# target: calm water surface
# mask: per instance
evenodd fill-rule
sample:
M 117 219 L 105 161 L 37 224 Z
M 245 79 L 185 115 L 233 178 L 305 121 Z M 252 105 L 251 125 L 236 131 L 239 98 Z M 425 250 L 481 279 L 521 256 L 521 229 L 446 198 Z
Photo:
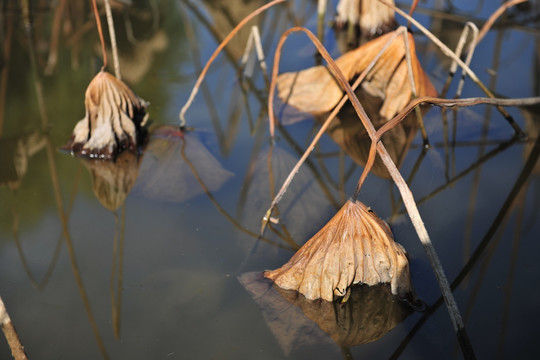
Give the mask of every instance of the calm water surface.
M 283 359 L 387 359 L 462 359 L 446 308 L 440 304 L 440 291 L 425 254 L 401 202 L 399 193 L 382 170 L 371 173 L 359 198 L 390 224 L 395 236 L 410 254 L 412 279 L 418 295 L 427 305 L 426 312 L 404 312 L 384 287 L 356 291 L 347 307 L 322 303 L 306 304 L 287 293 L 279 293 L 259 278 L 260 271 L 281 266 L 308 239 L 324 225 L 352 193 L 368 154 L 326 135 L 300 172 L 280 205 L 280 222 L 257 241 L 260 221 L 272 198 L 320 124 L 308 115 L 283 115 L 274 149 L 270 147 L 267 123 L 266 85 L 261 70 L 256 66 L 252 76 L 240 81 L 240 61 L 250 32 L 242 31 L 210 69 L 207 80 L 187 113 L 188 125 L 196 128 L 183 140 L 162 125 L 178 125 L 178 113 L 186 101 L 201 68 L 233 24 L 261 5 L 261 1 L 174 1 L 136 2 L 115 12 L 123 78 L 138 95 L 148 101 L 153 134 L 142 158 L 123 156 L 114 164 L 78 159 L 58 150 L 66 143 L 76 122 L 84 116 L 84 91 L 102 63 L 94 21 L 86 7 L 70 7 L 62 16 L 55 51 L 55 8 L 42 1 L 34 1 L 34 32 L 29 42 L 15 1 L 2 3 L 2 71 L 0 139 L 0 292 L 30 359 Z M 388 149 L 399 156 L 401 172 L 411 188 L 428 231 L 450 281 L 475 353 L 480 358 L 539 358 L 537 321 L 540 317 L 539 212 L 540 198 L 537 135 L 540 121 L 538 110 L 514 108 L 508 110 L 529 136 L 528 142 L 512 141 L 513 130 L 495 108 L 478 106 L 444 113 L 438 108 L 428 109 L 424 116 L 432 148 L 423 152 L 420 132 L 406 127 Z M 539 96 L 539 25 L 518 20 L 535 13 L 531 10 L 503 20 L 478 46 L 471 67 L 497 95 L 513 98 Z M 257 19 L 269 67 L 281 32 L 298 23 L 316 32 L 316 1 L 298 1 L 275 7 Z M 486 19 L 496 8 L 491 2 L 454 1 L 454 22 L 428 0 L 415 16 L 447 44 L 455 44 L 466 19 Z M 424 37 L 417 34 L 416 44 L 420 60 L 437 90 L 442 89 L 450 63 Z M 315 65 L 314 48 L 303 34 L 288 39 L 280 71 L 297 70 Z M 334 57 L 344 51 L 331 28 L 325 29 L 325 44 Z M 463 97 L 484 96 L 471 81 L 466 82 Z M 343 110 L 339 120 L 354 128 L 355 121 L 350 110 Z M 0 340 L 0 359 L 8 359 L 11 353 L 5 341 Z M 447 96 L 452 97 L 458 85 L 455 79 Z M 327 322 L 328 314 L 335 314 L 340 322 Z M 267 160 L 272 149 L 271 173 Z

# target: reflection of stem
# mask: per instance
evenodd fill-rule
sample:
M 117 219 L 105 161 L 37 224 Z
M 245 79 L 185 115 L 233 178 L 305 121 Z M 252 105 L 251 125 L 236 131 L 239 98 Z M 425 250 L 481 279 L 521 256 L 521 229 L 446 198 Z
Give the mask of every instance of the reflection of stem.
M 13 30 L 13 17 L 9 16 L 7 20 L 7 30 L 5 34 L 5 38 L 4 47 L 2 50 L 2 54 L 4 63 L 2 69 L 0 73 L 1 80 L 0 81 L 0 138 L 3 133 L 3 128 L 5 112 L 5 101 L 6 97 L 7 83 L 9 71 L 9 65 L 11 54 L 11 45 Z
M 253 145 L 247 167 L 246 168 L 246 173 L 240 189 L 240 193 L 238 198 L 236 215 L 239 220 L 242 216 L 247 198 L 248 192 L 251 185 L 256 165 L 256 162 L 261 149 L 264 134 L 262 127 L 257 127 L 255 130 Z
M 306 157 L 305 162 L 308 168 L 312 171 L 314 175 L 313 179 L 319 184 L 324 193 L 327 198 L 336 209 L 338 209 L 342 206 L 335 200 L 331 192 L 326 183 L 322 181 L 322 177 L 319 173 L 316 167 L 310 159 Z M 299 155 L 305 153 L 296 143 L 293 138 L 286 130 L 283 126 L 279 125 L 278 128 L 282 137 L 288 142 L 292 149 L 296 151 Z M 283 191 L 283 185 L 279 192 Z M 279 196 L 279 194 L 275 197 Z
M 203 181 L 200 177 L 197 171 L 194 166 L 191 162 L 187 157 L 185 153 L 186 139 L 182 139 L 183 142 L 181 150 L 181 155 L 183 159 L 190 168 L 197 181 L 209 199 L 219 212 L 228 220 L 238 229 L 243 232 L 255 238 L 259 238 L 263 241 L 278 247 L 293 251 L 295 250 L 295 248 L 291 248 L 263 237 L 259 237 L 259 235 L 246 229 L 240 224 L 231 216 L 227 212 L 217 201 Z
M 487 161 L 505 150 L 515 143 L 516 139 L 515 138 L 501 144 L 496 148 L 492 150 L 483 156 L 479 158 L 467 168 L 449 180 L 444 184 L 434 190 L 427 195 L 421 198 L 416 201 L 417 205 L 421 205 L 431 199 L 444 190 L 452 186 L 461 179 Z M 399 213 L 395 216 L 403 214 Z
M 519 195 L 519 199 L 520 205 L 517 216 L 517 222 L 514 235 L 511 258 L 507 282 L 504 288 L 505 298 L 503 308 L 503 312 L 501 324 L 501 330 L 499 340 L 499 345 L 498 350 L 499 358 L 501 358 L 503 353 L 504 341 L 507 331 L 510 309 L 510 305 L 512 294 L 512 289 L 515 276 L 515 272 L 520 248 L 521 234 L 525 208 L 525 200 L 526 192 L 522 190 Z
M 18 229 L 18 215 L 14 200 L 12 209 L 13 217 L 13 234 L 15 242 L 22 264 L 33 287 L 40 291 L 44 289 L 48 283 L 49 280 L 55 267 L 59 256 L 63 241 L 63 237 L 62 233 L 60 234 L 54 249 L 52 258 L 46 271 L 40 282 L 34 277 L 27 260 L 19 238 Z M 77 193 L 77 189 L 80 180 L 81 168 L 80 165 L 75 176 L 74 187 L 70 197 L 67 213 L 68 215 L 68 221 L 72 209 L 74 200 Z
M 111 295 L 112 317 L 114 333 L 117 340 L 120 338 L 120 332 L 122 300 L 123 267 L 124 240 L 125 236 L 125 211 L 126 207 L 123 201 L 120 219 L 120 224 L 118 224 L 118 216 L 115 212 L 115 233 L 113 245 L 113 262 L 111 268 L 110 291 Z M 115 278 L 116 280 L 116 296 L 115 293 Z
M 53 24 L 51 32 L 51 37 L 49 49 L 49 54 L 46 67 L 44 72 L 48 75 L 52 74 L 56 66 L 58 58 L 58 53 L 59 39 L 62 21 L 63 14 L 66 6 L 67 0 L 61 0 L 57 5 L 54 15 Z
M 49 162 L 51 176 L 51 180 L 53 184 L 55 198 L 57 209 L 62 225 L 64 238 L 65 238 L 68 251 L 73 272 L 86 312 L 96 338 L 97 343 L 102 355 L 105 359 L 109 358 L 104 345 L 103 341 L 101 337 L 91 309 L 90 303 L 83 284 L 82 278 L 79 273 L 74 249 L 68 227 L 66 215 L 64 211 L 62 201 L 54 156 L 54 150 L 49 139 L 47 142 L 47 155 Z
M 317 39 L 309 30 L 299 27 L 295 27 L 288 30 L 283 36 L 293 32 L 304 32 L 321 53 L 339 84 L 346 92 L 357 114 L 369 135 L 372 141 L 371 147 L 376 149 L 383 161 L 399 190 L 410 218 L 434 272 L 446 303 L 452 325 L 462 349 L 463 355 L 469 358 L 474 358 L 474 352 L 466 333 L 464 324 L 449 285 L 446 275 L 431 241 L 417 207 L 412 193 L 380 139 L 383 133 L 397 124 L 390 121 L 376 131 L 374 127 L 347 80 L 327 51 Z M 419 98 L 409 104 L 415 104 L 425 98 Z M 275 81 L 274 72 L 271 79 Z M 266 218 L 271 216 L 267 211 Z M 270 94 L 274 92 L 272 86 Z
M 185 12 L 183 6 L 180 6 L 180 14 L 188 42 L 191 51 L 194 67 L 196 72 L 200 73 L 203 67 L 200 60 L 201 57 L 198 43 L 196 39 L 192 24 Z M 212 95 L 205 81 L 201 85 L 204 99 L 205 99 L 209 115 L 213 125 L 215 134 L 220 145 L 222 152 L 225 152 L 225 146 L 224 144 L 226 137 L 220 124 L 217 110 L 212 99 Z
M 103 357 L 108 360 L 108 356 L 93 315 L 88 297 L 84 288 L 82 279 L 79 273 L 74 250 L 69 231 L 67 218 L 63 205 L 54 154 L 54 150 L 50 139 L 46 136 L 46 149 L 51 179 L 54 191 L 54 195 L 58 213 L 62 226 L 62 230 L 66 243 L 75 280 L 89 320 L 91 325 L 99 348 Z M 23 11 L 28 43 L 31 69 L 33 78 L 40 115 L 41 123 L 44 132 L 48 126 L 48 120 L 44 102 L 42 86 L 38 74 L 32 38 L 32 31 L 29 10 L 27 9 Z
M 465 226 L 464 243 L 464 259 L 466 260 L 470 254 L 470 250 L 472 238 L 472 229 L 477 196 L 478 190 L 480 186 L 481 168 L 478 168 L 474 175 L 472 185 L 471 194 L 469 198 L 467 221 Z M 502 44 L 502 38 L 503 32 L 499 31 L 497 33 L 497 37 L 495 44 L 492 69 L 496 72 L 499 67 L 499 63 Z M 481 139 L 483 141 L 487 140 L 491 116 L 492 107 L 487 107 L 486 110 L 482 128 Z M 496 77 L 492 75 L 490 82 L 490 88 L 495 88 L 496 84 Z M 481 145 L 478 150 L 478 157 L 481 157 L 485 151 L 485 145 Z
M 526 184 L 540 156 L 540 137 L 537 137 L 536 141 L 522 170 L 508 196 L 484 237 L 469 260 L 452 283 L 451 288 L 456 289 L 468 275 L 480 258 L 506 216 L 515 200 Z M 407 336 L 389 359 L 397 359 L 415 335 L 431 316 L 444 302 L 442 296 L 431 306 L 427 308 L 423 316 L 411 330 Z

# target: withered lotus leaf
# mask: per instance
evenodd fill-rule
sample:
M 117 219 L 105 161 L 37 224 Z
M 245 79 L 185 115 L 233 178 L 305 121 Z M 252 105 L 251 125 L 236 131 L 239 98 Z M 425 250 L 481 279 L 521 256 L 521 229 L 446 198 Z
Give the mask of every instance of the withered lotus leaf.
M 393 236 L 387 224 L 377 216 L 374 212 L 359 201 L 348 200 L 338 212 L 322 229 L 303 245 L 287 263 L 278 269 L 264 272 L 264 276 L 274 281 L 277 286 L 287 290 L 297 290 L 309 300 L 321 299 L 333 302 L 335 296 L 344 296 L 351 285 L 360 283 L 372 286 L 381 283 L 390 283 L 392 293 L 404 298 L 409 297 L 413 292 L 410 278 L 408 261 L 404 248 L 393 240 Z
M 413 95 L 413 90 L 408 75 L 407 65 L 405 59 L 405 46 L 404 39 L 401 35 L 393 40 L 362 83 L 362 87 L 370 94 L 382 98 L 384 101 L 379 113 L 383 118 L 390 119 L 405 107 Z M 277 83 L 278 95 L 281 100 L 302 111 L 314 114 L 321 114 L 331 110 L 337 105 L 344 93 L 339 85 L 327 67 L 320 65 L 297 72 L 284 73 L 278 76 Z M 335 62 L 349 82 L 365 70 L 395 32 L 390 32 L 366 43 L 358 48 L 343 54 Z M 415 81 L 417 96 L 436 96 L 436 90 L 423 70 L 416 56 L 413 35 L 407 33 L 411 57 L 413 77 Z
M 133 151 L 137 149 L 139 133 L 146 118 L 145 110 L 147 103 L 136 95 L 125 83 L 104 71 L 100 71 L 89 84 L 85 94 L 85 102 L 86 112 L 85 117 L 76 124 L 73 131 L 72 138 L 65 148 L 76 154 L 92 157 L 109 158 L 124 150 L 129 150 Z

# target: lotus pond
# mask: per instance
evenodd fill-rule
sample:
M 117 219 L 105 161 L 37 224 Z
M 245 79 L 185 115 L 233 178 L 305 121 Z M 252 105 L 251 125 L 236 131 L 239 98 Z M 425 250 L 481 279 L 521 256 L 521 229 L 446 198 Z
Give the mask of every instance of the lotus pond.
M 281 35 L 292 26 L 303 26 L 318 34 L 317 1 L 287 1 L 264 12 L 242 29 L 213 63 L 185 117 L 190 131 L 180 133 L 178 116 L 207 60 L 233 27 L 265 2 L 252 0 L 206 1 L 112 1 L 123 82 L 148 103 L 148 139 L 138 156 L 125 151 L 113 161 L 75 157 L 63 149 L 76 123 L 85 116 L 84 94 L 89 83 L 104 63 L 90 2 L 30 0 L 32 28 L 29 32 L 19 1 L 0 1 L 0 294 L 29 359 L 459 359 L 464 357 L 433 271 L 398 190 L 385 168 L 376 162 L 358 198 L 388 223 L 396 239 L 408 252 L 412 284 L 424 308 L 411 308 L 396 298 L 385 285 L 355 287 L 347 302 L 308 301 L 295 292 L 279 289 L 261 277 L 264 270 L 278 268 L 330 220 L 352 194 L 367 160 L 370 142 L 351 105 L 345 105 L 298 172 L 261 238 L 261 221 L 271 201 L 325 119 L 299 111 L 276 99 L 274 106 L 278 120 L 275 139 L 271 142 L 268 125 L 268 89 L 275 51 Z M 458 108 L 424 107 L 422 113 L 430 146 L 425 148 L 420 127 L 409 121 L 388 132 L 382 140 L 411 190 L 424 223 L 450 283 L 476 358 L 540 359 L 538 320 L 540 316 L 540 261 L 540 230 L 539 105 L 504 108 L 528 137 L 520 137 L 497 108 L 488 104 Z M 535 0 L 507 10 L 477 45 L 470 67 L 497 98 L 526 98 L 540 96 L 540 4 Z M 421 1 L 413 16 L 453 50 L 468 20 L 481 27 L 500 5 L 498 1 Z M 452 61 L 413 25 L 413 34 L 419 62 L 438 93 L 444 88 Z M 291 34 L 284 46 L 278 72 L 298 71 L 322 63 L 306 34 Z M 349 49 L 347 39 L 330 26 L 338 1 L 329 1 L 321 40 L 334 59 Z M 258 26 L 268 77 L 252 49 L 244 66 L 242 62 L 253 24 Z M 460 96 L 466 98 L 486 96 L 468 76 Z M 447 92 L 448 99 L 457 94 L 461 73 L 459 69 Z M 11 351 L 6 341 L 0 339 L 0 359 L 9 359 Z M 358 94 L 366 108 L 380 99 Z M 408 21 L 396 14 L 397 23 L 406 26 Z M 408 11 L 410 4 L 397 2 L 398 7 Z

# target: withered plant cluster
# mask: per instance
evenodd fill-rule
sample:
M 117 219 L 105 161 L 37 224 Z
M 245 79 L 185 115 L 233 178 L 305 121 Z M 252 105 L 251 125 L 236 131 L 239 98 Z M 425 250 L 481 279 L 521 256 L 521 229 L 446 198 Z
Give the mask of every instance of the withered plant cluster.
M 540 99 L 497 99 L 480 81 L 467 65 L 470 57 L 465 61 L 461 60 L 464 50 L 451 51 L 413 18 L 397 8 L 392 0 L 340 0 L 337 9 L 336 28 L 348 28 L 364 37 L 360 45 L 334 60 L 317 37 L 304 27 L 291 27 L 281 36 L 275 54 L 268 96 L 269 134 L 274 139 L 274 128 L 278 121 L 274 115 L 275 91 L 281 102 L 306 113 L 326 117 L 320 129 L 284 182 L 263 217 L 260 236 L 269 224 L 277 223 L 276 208 L 296 174 L 345 103 L 349 100 L 370 141 L 369 153 L 363 172 L 352 195 L 330 221 L 312 237 L 280 268 L 262 272 L 280 290 L 293 290 L 304 308 L 309 308 L 305 301 L 320 300 L 330 304 L 348 301 L 355 285 L 371 286 L 385 284 L 393 295 L 413 303 L 417 301 L 409 272 L 409 264 L 405 248 L 396 242 L 389 226 L 368 206 L 358 200 L 361 189 L 378 155 L 399 190 L 412 223 L 425 250 L 438 281 L 455 331 L 466 356 L 471 354 L 464 324 L 444 272 L 411 192 L 382 140 L 383 136 L 399 124 L 410 114 L 416 115 L 417 126 L 423 129 L 422 106 L 428 104 L 444 107 L 469 106 L 477 104 L 495 105 L 520 137 L 524 134 L 503 107 L 539 103 Z M 113 160 L 123 151 L 137 153 L 145 140 L 146 111 L 147 103 L 141 99 L 121 80 L 115 47 L 114 31 L 109 31 L 115 62 L 115 75 L 106 72 L 107 59 L 97 4 L 92 0 L 103 53 L 104 65 L 88 86 L 85 96 L 86 116 L 75 125 L 71 139 L 65 147 L 74 154 L 86 157 Z M 395 13 L 400 14 L 438 46 L 451 59 L 454 69 L 458 67 L 486 94 L 485 98 L 461 99 L 447 99 L 440 97 L 420 63 L 415 51 L 415 37 L 410 28 L 396 26 Z M 327 63 L 296 72 L 279 74 L 281 50 L 289 35 L 296 32 L 305 33 Z M 94 187 L 101 188 L 107 209 L 117 209 L 129 190 L 112 192 L 107 186 L 101 186 L 109 177 L 117 189 L 131 189 L 137 176 L 137 171 L 125 170 L 122 176 L 101 164 L 93 163 L 89 168 L 96 174 Z M 186 112 L 194 98 L 212 62 L 238 32 L 256 16 L 285 0 L 274 0 L 260 7 L 239 23 L 217 48 L 201 72 L 186 104 L 179 113 L 180 121 L 178 129 L 162 129 L 161 135 L 167 135 L 166 140 L 184 136 Z M 375 112 L 367 113 L 357 95 L 359 91 L 379 99 L 380 105 Z M 211 173 L 216 182 L 204 190 L 219 188 L 222 182 L 216 180 L 230 176 L 224 172 L 219 176 Z M 109 1 L 105 0 L 109 30 L 113 29 Z M 155 171 L 149 171 L 148 183 L 160 180 Z M 374 118 L 384 125 L 375 129 Z M 156 153 L 168 148 L 149 148 Z M 186 146 L 183 142 L 181 154 L 185 157 Z M 171 197 L 156 192 L 153 197 Z M 163 169 L 150 162 L 151 169 Z M 465 52 L 472 54 L 472 44 Z M 185 160 L 186 166 L 192 169 L 192 164 Z M 178 194 L 178 198 L 186 198 L 187 194 Z M 505 8 L 520 1 L 511 1 Z M 429 143 L 423 131 L 424 143 Z
M 438 280 L 455 331 L 465 356 L 474 357 L 461 316 L 437 254 L 432 244 L 411 192 L 381 140 L 382 136 L 414 111 L 424 139 L 424 144 L 429 144 L 423 125 L 421 104 L 433 104 L 443 107 L 470 106 L 483 103 L 495 105 L 513 128 L 518 137 L 525 134 L 502 106 L 510 106 L 538 103 L 540 99 L 497 99 L 468 66 L 477 39 L 464 51 L 463 45 L 454 52 L 409 15 L 396 8 L 392 0 L 340 0 L 338 7 L 337 27 L 344 28 L 348 25 L 354 33 L 360 30 L 369 39 L 357 48 L 347 52 L 334 61 L 318 38 L 307 29 L 300 27 L 290 28 L 281 36 L 275 54 L 268 100 L 270 136 L 274 139 L 274 128 L 277 120 L 274 114 L 274 91 L 277 86 L 278 96 L 282 102 L 303 112 L 327 116 L 319 131 L 287 178 L 264 215 L 261 230 L 261 237 L 268 224 L 280 222 L 272 214 L 299 169 L 346 101 L 350 101 L 371 142 L 368 159 L 353 195 L 327 224 L 301 247 L 289 261 L 279 269 L 264 272 L 264 276 L 271 280 L 279 288 L 296 291 L 308 300 L 347 301 L 351 289 L 355 284 L 373 285 L 388 282 L 392 293 L 406 299 L 415 300 L 414 290 L 411 284 L 407 257 L 404 248 L 395 242 L 388 225 L 367 206 L 358 201 L 360 190 L 378 154 L 399 190 L 405 206 Z M 452 60 L 453 73 L 458 66 L 486 94 L 486 98 L 460 99 L 440 98 L 416 56 L 414 37 L 409 28 L 397 27 L 394 16 L 396 12 L 422 32 Z M 295 32 L 302 32 L 306 34 L 327 63 L 293 73 L 278 74 L 282 47 L 289 35 Z M 185 115 L 211 63 L 241 27 L 259 13 L 285 0 L 275 0 L 258 9 L 238 24 L 218 47 L 202 71 L 187 102 L 180 112 L 181 125 L 185 125 Z M 376 113 L 367 114 L 354 91 L 360 90 L 382 101 Z M 370 116 L 379 118 L 384 125 L 376 129 Z M 470 55 L 465 63 L 460 57 L 465 51 Z M 501 12 L 496 12 L 487 24 L 491 24 Z M 411 14 L 417 5 L 413 0 Z M 518 1 L 503 5 L 507 8 Z

